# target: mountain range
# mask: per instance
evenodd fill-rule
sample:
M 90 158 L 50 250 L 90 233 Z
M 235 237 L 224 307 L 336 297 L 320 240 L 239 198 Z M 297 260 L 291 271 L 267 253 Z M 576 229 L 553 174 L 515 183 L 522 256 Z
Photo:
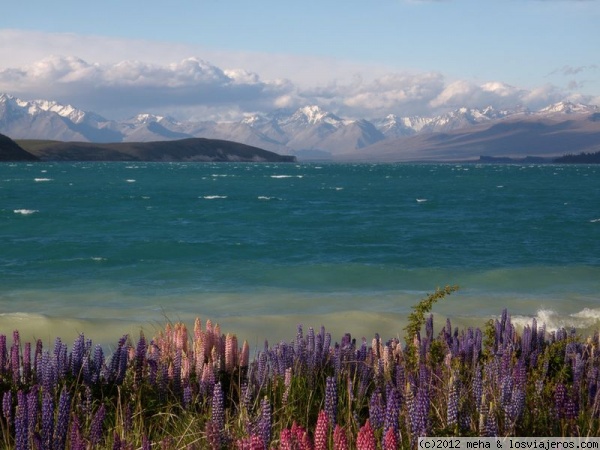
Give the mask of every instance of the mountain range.
M 412 116 L 400 117 L 394 115 L 372 120 L 342 118 L 317 106 L 306 106 L 293 111 L 281 110 L 267 114 L 251 114 L 236 122 L 196 121 L 179 121 L 169 117 L 141 113 L 126 120 L 110 120 L 95 113 L 47 100 L 22 100 L 6 94 L 0 94 L 0 132 L 14 139 L 36 139 L 102 143 L 167 141 L 197 137 L 234 141 L 286 155 L 294 155 L 300 160 L 410 161 L 419 160 L 471 160 L 481 157 L 522 157 L 527 155 L 553 157 L 568 153 L 593 152 L 600 150 L 600 107 L 564 102 L 551 105 L 538 111 L 531 111 L 521 108 L 500 110 L 489 107 L 483 109 L 461 108 L 433 117 Z

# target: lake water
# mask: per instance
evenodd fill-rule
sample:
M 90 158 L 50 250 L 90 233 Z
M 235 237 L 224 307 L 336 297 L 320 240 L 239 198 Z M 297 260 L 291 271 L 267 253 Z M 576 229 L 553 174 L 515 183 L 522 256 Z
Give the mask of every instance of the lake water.
M 456 326 L 481 325 L 505 309 L 522 324 L 534 317 L 550 328 L 575 326 L 587 332 L 600 326 L 600 166 L 433 164 L 362 164 L 50 163 L 20 164 L 0 163 L 0 333 L 9 335 L 18 328 L 25 339 L 42 338 L 46 344 L 58 336 L 70 344 L 80 332 L 109 347 L 124 333 L 151 335 L 167 321 L 209 319 L 259 349 L 265 341 L 292 340 L 298 323 L 317 328 L 324 325 L 337 341 L 344 332 L 369 339 L 377 332 L 384 338 L 402 335 L 411 306 L 439 286 L 456 283 L 462 289 L 433 307 L 439 326 L 449 316 Z

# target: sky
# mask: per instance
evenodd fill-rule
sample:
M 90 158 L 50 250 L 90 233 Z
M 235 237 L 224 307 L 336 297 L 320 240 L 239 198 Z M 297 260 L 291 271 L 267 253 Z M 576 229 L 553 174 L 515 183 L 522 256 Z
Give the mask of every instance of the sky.
M 192 1 L 110 0 L 98 2 L 30 0 L 4 4 L 0 16 L 0 91 L 25 100 L 49 99 L 99 113 L 110 119 L 122 119 L 141 113 L 168 115 L 180 120 L 236 120 L 246 115 L 315 105 L 346 118 L 382 118 L 389 114 L 430 116 L 461 107 L 527 108 L 535 110 L 561 100 L 600 105 L 600 0 L 308 0 L 298 1 L 196 0 Z

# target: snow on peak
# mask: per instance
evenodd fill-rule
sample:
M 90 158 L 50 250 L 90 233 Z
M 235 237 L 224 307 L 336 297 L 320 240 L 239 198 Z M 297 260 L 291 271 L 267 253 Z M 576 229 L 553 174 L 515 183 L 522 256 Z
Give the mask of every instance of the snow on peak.
M 306 122 L 310 124 L 327 123 L 333 125 L 339 125 L 342 121 L 341 119 L 334 115 L 321 109 L 318 105 L 310 105 L 309 106 L 305 106 L 297 110 L 292 116 L 292 120 L 301 120 Z
M 582 103 L 574 103 L 567 101 L 562 101 L 557 103 L 550 105 L 538 111 L 539 113 L 546 114 L 556 113 L 571 114 L 589 113 L 598 111 L 598 108 L 593 106 L 581 104 Z

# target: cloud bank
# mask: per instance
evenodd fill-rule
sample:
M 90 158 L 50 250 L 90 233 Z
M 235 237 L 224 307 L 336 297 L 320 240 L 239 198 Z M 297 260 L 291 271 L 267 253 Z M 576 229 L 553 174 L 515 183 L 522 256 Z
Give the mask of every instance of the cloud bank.
M 519 106 L 537 109 L 559 100 L 571 100 L 599 104 L 600 99 L 572 93 L 579 86 L 574 81 L 562 89 L 551 84 L 525 89 L 494 80 L 479 82 L 461 79 L 450 79 L 441 72 L 404 71 L 387 68 L 365 66 L 321 58 L 296 57 L 288 55 L 255 55 L 206 53 L 219 62 L 209 62 L 207 58 L 182 56 L 191 48 L 174 46 L 169 59 L 168 45 L 160 44 L 149 50 L 147 42 L 127 41 L 127 45 L 115 39 L 86 37 L 79 40 L 73 35 L 60 34 L 26 33 L 12 30 L 0 30 L 0 43 L 22 42 L 21 51 L 0 46 L 0 91 L 28 100 L 39 98 L 68 103 L 80 108 L 101 113 L 109 118 L 122 119 L 141 112 L 171 115 L 179 119 L 234 120 L 247 113 L 264 112 L 315 104 L 344 117 L 373 119 L 391 114 L 404 115 L 434 115 L 463 106 L 477 108 L 512 108 Z M 45 35 L 57 50 L 80 52 L 85 56 L 41 56 L 41 41 Z M 574 67 L 565 65 L 555 71 L 565 77 L 597 70 L 597 66 Z

